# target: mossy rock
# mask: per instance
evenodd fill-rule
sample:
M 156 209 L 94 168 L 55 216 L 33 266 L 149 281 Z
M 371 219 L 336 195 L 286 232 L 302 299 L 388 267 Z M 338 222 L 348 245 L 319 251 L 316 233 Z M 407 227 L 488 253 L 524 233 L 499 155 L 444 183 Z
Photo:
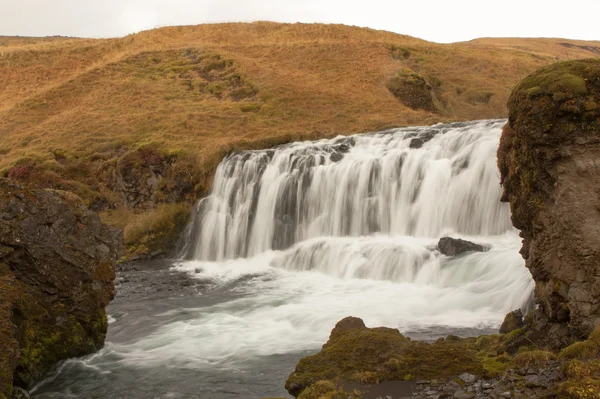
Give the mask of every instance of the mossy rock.
M 386 86 L 391 93 L 403 104 L 408 107 L 417 110 L 423 110 L 431 112 L 437 112 L 439 108 L 435 105 L 433 89 L 424 76 L 409 70 L 405 70 L 398 73 L 389 80 Z
M 583 136 L 597 135 L 600 140 L 600 112 L 597 106 L 600 100 L 600 60 L 596 59 L 561 62 L 542 68 L 525 78 L 513 89 L 508 103 L 509 113 L 509 122 L 504 128 L 498 151 L 498 164 L 504 189 L 503 200 L 510 201 L 513 218 L 513 224 L 527 235 L 533 228 L 533 224 L 537 214 L 548 200 L 548 193 L 552 191 L 554 179 L 550 172 L 548 156 L 543 157 L 535 152 L 536 147 L 555 147 L 573 142 Z
M 446 378 L 466 372 L 482 376 L 484 372 L 484 368 L 475 351 L 468 346 L 471 341 L 459 339 L 439 340 L 432 344 L 411 340 L 403 336 L 398 330 L 383 327 L 375 328 L 367 328 L 357 323 L 352 327 L 343 329 L 334 329 L 330 339 L 317 354 L 301 359 L 296 368 L 286 382 L 286 389 L 294 396 L 300 395 L 305 389 L 322 380 L 362 382 L 365 375 L 369 375 L 369 383 L 393 380 L 405 380 L 406 375 L 416 379 Z
M 583 341 L 577 342 L 563 349 L 560 353 L 560 359 L 577 359 L 582 360 L 600 357 L 600 327 L 597 327 L 590 335 L 587 340 Z

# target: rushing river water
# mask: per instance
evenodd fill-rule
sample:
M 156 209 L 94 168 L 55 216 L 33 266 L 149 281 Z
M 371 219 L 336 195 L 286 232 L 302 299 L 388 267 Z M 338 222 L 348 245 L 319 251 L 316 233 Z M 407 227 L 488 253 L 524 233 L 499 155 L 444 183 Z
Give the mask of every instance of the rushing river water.
M 61 363 L 34 390 L 35 397 L 144 398 L 258 398 L 270 396 L 288 397 L 282 385 L 300 357 L 318 350 L 337 321 L 348 315 L 362 317 L 367 325 L 396 327 L 413 338 L 429 340 L 448 334 L 473 335 L 495 331 L 506 312 L 528 305 L 534 284 L 518 253 L 520 238 L 511 226 L 508 206 L 499 202 L 500 190 L 495 154 L 504 121 L 496 120 L 402 129 L 283 146 L 273 150 L 251 151 L 229 156 L 217 167 L 212 194 L 199 203 L 184 238 L 183 259 L 166 264 L 141 264 L 120 273 L 119 294 L 108 310 L 111 318 L 106 347 L 97 354 Z M 490 251 L 449 258 L 436 251 L 438 238 L 448 235 L 488 245 Z

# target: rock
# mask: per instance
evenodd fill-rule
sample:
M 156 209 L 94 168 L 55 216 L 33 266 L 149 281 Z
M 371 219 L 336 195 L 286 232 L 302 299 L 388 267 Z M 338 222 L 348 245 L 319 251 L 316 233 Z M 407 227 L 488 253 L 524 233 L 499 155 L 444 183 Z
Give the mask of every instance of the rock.
M 453 397 L 456 399 L 471 399 L 475 397 L 475 394 L 471 393 L 472 392 L 467 392 L 461 389 L 455 392 Z
M 409 146 L 411 149 L 417 149 L 422 147 L 424 143 L 425 142 L 421 139 L 419 138 L 413 138 L 410 143 Z
M 0 221 L 0 368 L 0 397 L 7 396 L 13 383 L 18 387 L 29 387 L 47 370 L 58 361 L 66 358 L 80 356 L 96 351 L 103 346 L 107 328 L 105 307 L 114 296 L 115 263 L 122 250 L 122 236 L 119 231 L 102 224 L 98 216 L 87 209 L 81 200 L 73 194 L 61 191 L 26 188 L 0 178 L 0 212 L 11 216 Z
M 441 253 L 447 256 L 453 256 L 472 251 L 479 252 L 483 252 L 487 249 L 482 245 L 476 244 L 465 240 L 448 237 L 442 237 L 438 243 L 438 248 Z
M 30 399 L 30 397 L 29 393 L 25 390 L 19 387 L 15 387 L 13 388 L 12 399 Z
M 468 384 L 470 384 L 474 383 L 477 379 L 478 378 L 474 375 L 469 373 L 464 373 L 458 376 L 459 379 Z
M 457 382 L 453 381 L 451 381 L 451 382 L 445 385 L 443 389 L 444 392 L 449 392 L 453 393 L 459 390 L 461 387 Z
M 499 395 L 503 398 L 505 398 L 509 399 L 513 396 L 512 395 L 510 391 L 505 391 L 507 392 L 503 392 Z
M 401 103 L 410 108 L 415 109 L 420 109 L 432 112 L 438 112 L 435 99 L 435 94 L 432 88 L 427 81 L 425 77 L 413 71 L 407 70 L 398 73 L 387 82 L 387 88 Z
M 525 377 L 525 386 L 529 388 L 536 388 L 541 386 L 542 385 L 540 377 L 537 375 L 529 375 Z
M 535 328 L 544 333 L 552 346 L 561 347 L 575 340 L 586 337 L 600 321 L 600 285 L 597 281 L 600 261 L 600 202 L 598 195 L 600 188 L 600 109 L 588 105 L 600 103 L 600 59 L 562 62 L 542 68 L 526 78 L 514 88 L 509 100 L 509 120 L 503 131 L 498 151 L 498 165 L 504 190 L 503 201 L 510 202 L 513 225 L 521 231 L 523 242 L 521 252 L 536 283 L 535 297 L 539 310 L 535 315 Z
M 396 329 L 382 327 L 367 328 L 361 319 L 349 317 L 337 323 L 331 334 L 330 338 L 319 353 L 301 359 L 286 383 L 286 388 L 290 394 L 296 397 L 321 380 L 340 380 L 359 383 L 367 378 L 372 381 L 387 381 L 402 380 L 409 376 L 413 379 L 419 380 L 444 379 L 453 378 L 461 372 L 477 375 L 482 375 L 484 371 L 481 360 L 477 358 L 475 351 L 467 347 L 467 340 L 441 340 L 431 344 L 419 341 L 413 341 L 405 337 Z M 425 390 L 425 386 L 419 385 Z
M 506 334 L 523 327 L 525 324 L 523 318 L 522 310 L 518 309 L 507 314 L 500 328 L 500 334 Z

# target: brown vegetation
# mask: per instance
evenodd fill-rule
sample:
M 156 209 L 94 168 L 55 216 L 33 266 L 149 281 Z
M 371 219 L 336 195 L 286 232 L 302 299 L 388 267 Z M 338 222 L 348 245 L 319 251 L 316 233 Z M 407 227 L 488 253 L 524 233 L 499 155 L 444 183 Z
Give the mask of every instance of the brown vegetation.
M 512 86 L 531 71 L 560 59 L 595 56 L 598 43 L 548 39 L 485 39 L 475 42 L 442 45 L 388 32 L 337 25 L 260 23 L 226 24 L 162 28 L 117 39 L 33 38 L 0 38 L 0 175 L 76 192 L 97 210 L 110 210 L 122 205 L 132 208 L 110 184 L 118 159 L 142 146 L 154 146 L 169 159 L 158 172 L 186 180 L 179 196 L 156 197 L 153 207 L 159 203 L 189 201 L 206 191 L 217 163 L 228 152 L 239 149 L 263 147 L 298 139 L 327 137 L 343 133 L 368 131 L 398 126 L 506 116 L 506 102 Z M 397 100 L 386 87 L 399 72 L 418 76 L 436 103 L 414 109 Z M 144 168 L 138 176 L 150 173 Z

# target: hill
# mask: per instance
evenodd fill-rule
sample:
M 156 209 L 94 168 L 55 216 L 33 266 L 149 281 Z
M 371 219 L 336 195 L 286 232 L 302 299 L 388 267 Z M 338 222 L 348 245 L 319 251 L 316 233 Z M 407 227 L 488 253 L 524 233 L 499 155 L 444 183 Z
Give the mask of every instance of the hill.
M 185 218 L 190 202 L 208 190 L 215 167 L 226 153 L 240 149 L 265 147 L 294 140 L 319 138 L 400 126 L 507 116 L 506 101 L 514 84 L 539 67 L 561 60 L 599 57 L 600 43 L 558 39 L 479 39 L 464 43 L 439 44 L 389 32 L 339 25 L 305 24 L 282 24 L 261 22 L 250 24 L 224 24 L 161 28 L 116 39 L 38 38 L 0 37 L 0 175 L 77 193 L 107 221 L 124 228 L 131 256 L 169 245 L 174 237 L 163 233 L 176 230 Z

